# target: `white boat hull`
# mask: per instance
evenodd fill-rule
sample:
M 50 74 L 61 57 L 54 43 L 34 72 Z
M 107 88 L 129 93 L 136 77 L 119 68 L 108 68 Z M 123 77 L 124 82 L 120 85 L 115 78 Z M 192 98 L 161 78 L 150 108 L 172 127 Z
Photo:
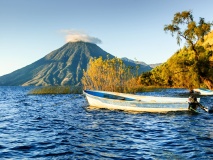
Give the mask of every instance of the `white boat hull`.
M 213 95 L 213 91 L 211 90 L 199 88 L 195 89 L 193 89 L 194 92 L 199 94 L 202 95 L 207 95 L 205 96 L 209 95 Z
M 84 95 L 85 93 L 87 99 L 90 106 L 93 106 L 97 108 L 104 108 L 108 109 L 129 111 L 146 112 L 160 112 L 179 111 L 187 111 L 189 105 L 188 98 L 183 98 L 163 97 L 143 96 L 128 94 L 119 93 L 115 92 L 108 92 L 100 91 L 102 92 L 96 91 L 87 91 L 84 91 Z M 106 96 L 106 98 L 105 95 L 111 96 L 112 95 L 118 96 L 118 98 L 114 98 L 112 99 Z M 94 96 L 94 92 L 96 93 L 98 94 Z M 93 93 L 93 95 L 89 93 L 89 92 Z M 101 95 L 97 96 L 99 93 Z M 118 99 L 121 98 L 123 99 Z

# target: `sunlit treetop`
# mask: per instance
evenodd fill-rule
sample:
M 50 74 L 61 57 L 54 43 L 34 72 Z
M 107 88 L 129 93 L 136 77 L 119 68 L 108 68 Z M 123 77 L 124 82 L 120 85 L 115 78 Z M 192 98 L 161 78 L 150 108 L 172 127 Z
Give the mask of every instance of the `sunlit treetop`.
M 210 32 L 211 31 L 211 27 L 213 24 L 209 22 L 206 22 L 205 19 L 200 17 L 198 22 L 194 21 L 194 19 L 191 11 L 182 11 L 184 12 L 179 12 L 175 14 L 171 24 L 165 25 L 164 30 L 164 31 L 168 32 L 167 31 L 171 32 L 172 36 L 174 36 L 174 34 L 177 34 L 177 44 L 180 45 L 182 39 L 185 39 L 188 46 L 192 46 L 196 45 L 198 41 L 204 42 L 204 36 Z

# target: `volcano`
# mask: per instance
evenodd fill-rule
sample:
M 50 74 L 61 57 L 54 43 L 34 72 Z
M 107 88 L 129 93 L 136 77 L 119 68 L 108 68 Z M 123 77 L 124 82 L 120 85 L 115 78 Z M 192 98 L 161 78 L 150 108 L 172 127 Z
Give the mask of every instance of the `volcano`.
M 103 59 L 109 58 L 113 58 L 114 56 L 110 54 L 103 50 L 95 44 L 86 42 L 69 42 L 63 46 L 58 49 L 53 51 L 37 61 L 33 63 L 15 71 L 11 73 L 0 77 L 0 86 L 38 86 L 61 85 L 77 85 L 81 83 L 81 79 L 83 75 L 83 70 L 86 70 L 89 61 L 91 57 L 98 57 L 102 56 Z M 152 69 L 149 65 L 140 65 L 140 72 L 148 71 Z M 124 61 L 126 65 L 134 66 L 138 65 L 136 63 L 128 61 Z

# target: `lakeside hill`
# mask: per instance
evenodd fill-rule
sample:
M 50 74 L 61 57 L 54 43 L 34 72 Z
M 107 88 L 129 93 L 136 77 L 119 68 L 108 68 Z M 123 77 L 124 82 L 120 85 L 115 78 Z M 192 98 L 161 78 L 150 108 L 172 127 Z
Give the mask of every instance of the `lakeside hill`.
M 203 46 L 198 48 L 202 49 L 202 50 L 199 54 L 198 61 L 201 72 L 199 75 L 196 67 L 195 69 L 195 55 L 194 51 L 190 48 L 184 47 L 176 52 L 164 63 L 156 67 L 148 73 L 145 74 L 141 76 L 142 81 L 140 82 L 143 84 L 148 85 L 163 86 L 167 86 L 179 88 L 192 88 L 203 87 L 212 88 L 213 84 L 213 31 L 212 31 L 207 35 L 205 36 L 204 41 L 205 42 L 198 42 L 199 46 Z M 198 78 L 199 78 L 202 77 L 202 82 L 199 83 Z
M 11 73 L 0 77 L 0 86 L 38 86 L 61 85 L 76 85 L 80 84 L 83 74 L 83 70 L 86 70 L 89 60 L 92 56 L 97 58 L 101 56 L 105 59 L 108 57 L 113 58 L 114 56 L 110 54 L 103 50 L 95 44 L 86 42 L 70 42 L 59 48 L 55 50 L 48 54 L 44 57 L 33 63 L 15 71 Z M 151 66 L 140 64 L 140 68 L 139 71 L 140 73 L 152 70 Z M 124 60 L 124 63 L 129 66 L 135 66 L 139 64 L 133 62 Z

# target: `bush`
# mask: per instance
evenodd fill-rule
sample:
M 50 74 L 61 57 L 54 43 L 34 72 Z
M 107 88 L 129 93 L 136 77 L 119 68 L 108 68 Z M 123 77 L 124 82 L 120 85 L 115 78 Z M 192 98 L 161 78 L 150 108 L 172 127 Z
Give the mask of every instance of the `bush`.
M 135 69 L 134 67 L 130 66 L 125 66 L 125 65 L 121 59 L 117 58 L 103 60 L 102 57 L 100 57 L 96 59 L 90 59 L 89 64 L 87 71 L 84 71 L 84 74 L 82 80 L 82 84 L 84 85 L 84 89 L 101 90 L 109 91 L 126 92 L 131 92 L 133 87 L 137 84 L 135 77 L 137 73 L 137 68 Z

